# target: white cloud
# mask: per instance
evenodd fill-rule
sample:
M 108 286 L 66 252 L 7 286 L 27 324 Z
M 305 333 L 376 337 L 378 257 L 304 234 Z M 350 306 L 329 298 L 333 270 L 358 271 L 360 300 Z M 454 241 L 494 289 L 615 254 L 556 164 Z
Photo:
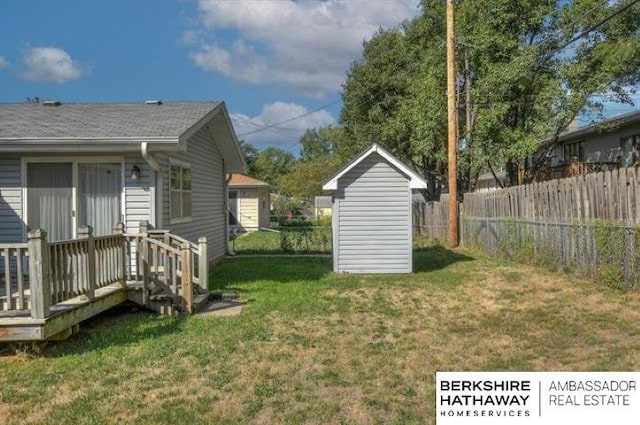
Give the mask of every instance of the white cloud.
M 260 115 L 253 117 L 240 113 L 231 113 L 231 118 L 235 130 L 238 137 L 260 148 L 267 146 L 265 145 L 276 146 L 290 150 L 296 146 L 296 142 L 307 129 L 335 124 L 336 120 L 330 112 L 323 110 L 311 113 L 306 107 L 295 103 L 279 102 L 263 105 Z M 263 131 L 255 132 L 267 126 L 278 123 L 288 119 L 301 116 L 305 116 Z
M 255 84 L 264 83 L 281 83 L 293 86 L 301 93 L 316 97 L 339 89 L 349 65 L 360 56 L 363 40 L 370 38 L 378 28 L 393 26 L 418 14 L 418 0 L 372 1 L 342 0 L 315 0 L 297 1 L 291 0 L 233 1 L 198 0 L 200 33 L 207 34 L 217 41 L 210 42 L 202 41 L 199 49 L 190 54 L 195 64 L 203 69 L 215 71 L 234 79 Z M 233 42 L 222 43 L 221 30 L 235 30 L 240 34 Z
M 9 62 L 2 56 L 0 56 L 0 69 L 5 68 L 9 66 Z
M 88 72 L 88 69 L 75 60 L 65 51 L 59 48 L 53 47 L 36 47 L 29 48 L 22 58 L 23 68 L 21 75 L 24 80 L 44 82 L 51 82 L 61 84 L 77 79 Z

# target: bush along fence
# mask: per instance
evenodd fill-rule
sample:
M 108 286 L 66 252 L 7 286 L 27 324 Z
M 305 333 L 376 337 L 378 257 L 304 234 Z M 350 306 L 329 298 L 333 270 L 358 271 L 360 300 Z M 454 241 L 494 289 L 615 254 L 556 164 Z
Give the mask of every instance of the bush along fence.
M 463 246 L 478 247 L 489 254 L 502 256 L 518 261 L 550 266 L 601 280 L 613 286 L 624 288 L 639 288 L 640 281 L 640 169 L 636 168 L 614 170 L 508 188 L 487 192 L 465 193 L 461 211 L 461 237 Z M 441 221 L 433 224 L 447 224 Z
M 331 227 L 323 226 L 282 226 L 278 229 L 281 250 L 285 253 L 318 254 L 327 254 L 332 252 L 332 236 Z

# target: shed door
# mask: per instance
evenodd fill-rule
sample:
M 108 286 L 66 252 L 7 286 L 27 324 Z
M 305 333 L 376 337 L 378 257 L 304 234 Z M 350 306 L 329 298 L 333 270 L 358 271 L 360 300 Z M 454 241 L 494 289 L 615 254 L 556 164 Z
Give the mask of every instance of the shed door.
M 73 239 L 73 176 L 72 163 L 27 163 L 27 225 L 29 230 L 40 228 L 48 232 L 48 241 L 56 241 Z

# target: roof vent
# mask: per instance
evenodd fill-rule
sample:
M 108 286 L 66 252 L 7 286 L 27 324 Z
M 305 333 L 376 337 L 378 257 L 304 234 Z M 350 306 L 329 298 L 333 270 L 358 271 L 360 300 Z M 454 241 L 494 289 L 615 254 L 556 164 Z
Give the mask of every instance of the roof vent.
M 148 100 L 144 102 L 146 103 L 144 104 L 151 105 L 161 105 L 164 103 L 160 100 Z
M 45 101 L 41 104 L 43 104 L 43 106 L 56 107 L 61 105 L 62 103 L 59 101 Z

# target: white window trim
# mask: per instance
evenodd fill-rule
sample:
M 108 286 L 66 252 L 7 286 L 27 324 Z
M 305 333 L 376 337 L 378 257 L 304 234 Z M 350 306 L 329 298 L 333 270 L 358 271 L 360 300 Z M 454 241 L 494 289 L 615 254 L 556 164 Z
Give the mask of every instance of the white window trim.
M 172 158 L 170 158 L 169 161 L 168 183 L 169 207 L 168 215 L 169 217 L 169 225 L 175 224 L 188 223 L 192 221 L 193 217 L 193 209 L 190 217 L 186 217 L 171 218 L 172 204 L 172 191 L 174 190 L 172 187 L 172 178 L 171 167 L 176 166 L 187 169 L 192 170 L 192 168 L 190 164 L 186 162 Z M 193 173 L 192 176 L 192 186 L 190 191 L 191 193 L 191 207 L 193 208 Z

